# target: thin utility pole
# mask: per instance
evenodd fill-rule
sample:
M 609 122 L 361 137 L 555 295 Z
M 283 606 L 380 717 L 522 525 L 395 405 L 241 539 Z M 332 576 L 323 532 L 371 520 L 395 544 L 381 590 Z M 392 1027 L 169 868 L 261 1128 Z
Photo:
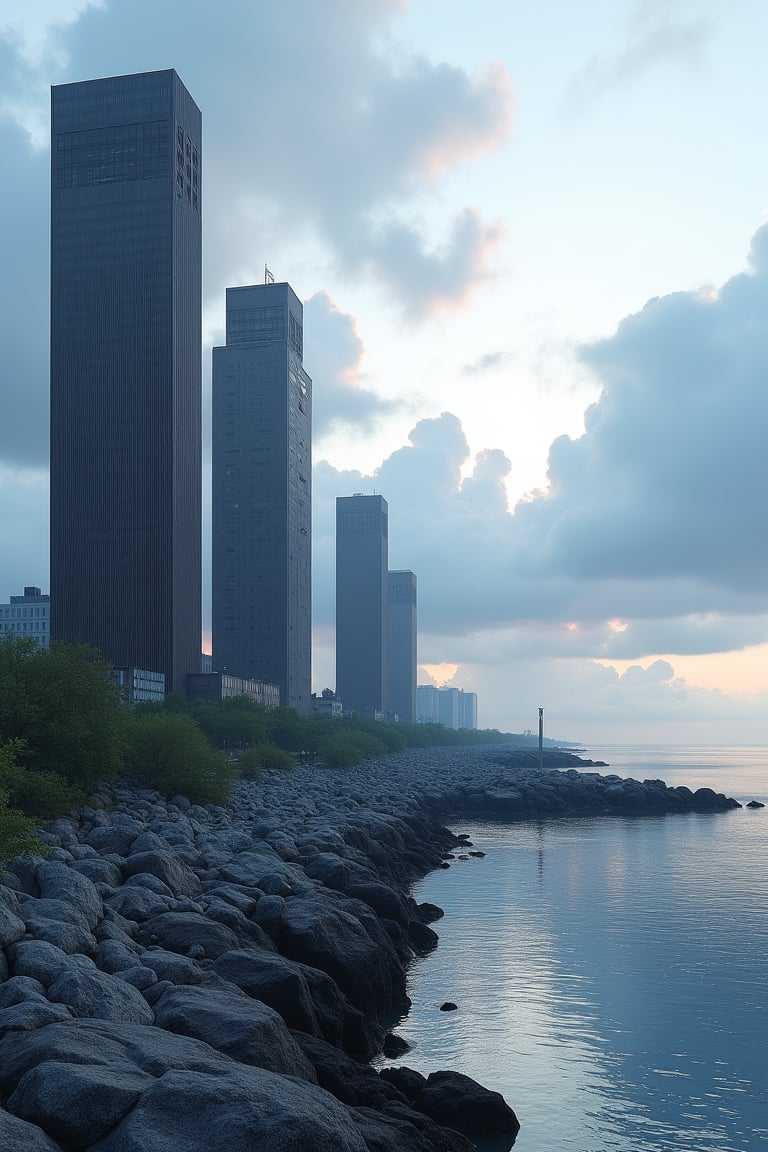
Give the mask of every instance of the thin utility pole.
M 539 769 L 542 770 L 543 766 L 543 707 L 539 707 L 538 711 L 539 713 Z

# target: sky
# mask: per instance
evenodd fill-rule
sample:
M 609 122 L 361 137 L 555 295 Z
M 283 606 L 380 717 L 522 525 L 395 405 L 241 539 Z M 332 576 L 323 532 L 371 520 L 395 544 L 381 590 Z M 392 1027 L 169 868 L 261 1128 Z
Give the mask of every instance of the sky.
M 390 566 L 418 574 L 420 679 L 477 691 L 479 724 L 508 731 L 535 730 L 541 705 L 548 735 L 585 743 L 768 744 L 768 150 L 765 145 L 767 6 L 759 0 L 553 0 L 547 5 L 515 0 L 221 0 L 215 7 L 172 0 L 0 0 L 0 335 L 0 601 L 31 583 L 47 589 L 49 85 L 174 66 L 203 111 L 204 412 L 210 404 L 210 346 L 223 342 L 225 287 L 263 281 L 265 264 L 305 301 L 305 366 L 314 380 L 313 687 L 334 684 L 334 506 L 338 495 L 381 492 L 390 509 Z M 205 631 L 210 624 L 209 513 L 205 512 Z

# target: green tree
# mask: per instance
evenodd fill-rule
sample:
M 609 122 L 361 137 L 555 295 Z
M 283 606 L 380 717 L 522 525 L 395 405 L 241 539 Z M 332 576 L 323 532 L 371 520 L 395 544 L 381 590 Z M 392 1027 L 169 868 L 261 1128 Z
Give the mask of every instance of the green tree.
M 259 779 L 261 774 L 261 769 L 282 769 L 287 770 L 295 767 L 295 757 L 276 745 L 269 743 L 263 743 L 244 750 L 238 755 L 237 762 L 245 778 L 250 779 Z
M 119 694 L 111 679 L 111 669 L 96 651 L 85 646 L 55 644 L 48 651 L 9 633 L 0 642 L 0 741 L 23 740 L 25 746 L 18 759 L 26 769 L 43 773 L 54 773 L 66 780 L 81 797 L 86 797 L 98 783 L 116 776 L 121 769 L 122 757 Z
M 191 713 L 211 742 L 219 748 L 246 748 L 265 741 L 268 729 L 267 710 L 245 695 L 241 695 L 214 702 L 195 702 L 191 709 Z
M 0 864 L 19 855 L 33 855 L 47 851 L 36 836 L 33 822 L 17 809 L 8 806 L 9 793 L 0 785 Z M 17 745 L 10 743 L 0 748 L 0 780 L 17 769 L 16 760 Z
M 125 718 L 125 767 L 130 774 L 167 795 L 179 793 L 198 803 L 222 803 L 228 799 L 236 772 L 225 756 L 213 747 L 192 717 L 179 713 L 160 710 L 155 712 L 129 713 Z

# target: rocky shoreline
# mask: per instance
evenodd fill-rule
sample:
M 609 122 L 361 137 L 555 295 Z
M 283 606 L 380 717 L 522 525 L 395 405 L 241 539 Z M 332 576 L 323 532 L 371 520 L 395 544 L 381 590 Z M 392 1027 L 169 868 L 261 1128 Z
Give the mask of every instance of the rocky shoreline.
M 367 1063 L 386 1042 L 381 1020 L 407 1006 L 406 969 L 413 956 L 435 947 L 439 908 L 416 904 L 408 893 L 414 880 L 469 846 L 442 826 L 449 817 L 540 818 L 575 814 L 717 812 L 739 805 L 710 790 L 669 789 L 661 781 L 623 781 L 568 753 L 546 750 L 541 771 L 537 752 L 489 745 L 481 748 L 410 750 L 342 772 L 307 766 L 240 785 L 228 807 L 200 806 L 127 785 L 106 788 L 90 807 L 52 823 L 42 833 L 51 850 L 45 859 L 11 861 L 0 880 L 0 1147 L 6 1152 L 304 1152 L 467 1152 L 478 1133 L 506 1133 L 510 1147 L 519 1125 L 502 1097 L 453 1072 L 438 1070 L 427 1079 L 407 1068 L 376 1071 Z

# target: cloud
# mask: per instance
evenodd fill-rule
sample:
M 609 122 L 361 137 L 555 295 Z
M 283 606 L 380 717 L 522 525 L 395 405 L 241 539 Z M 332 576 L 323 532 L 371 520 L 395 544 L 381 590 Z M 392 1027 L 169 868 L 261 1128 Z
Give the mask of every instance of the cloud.
M 461 370 L 462 375 L 469 376 L 479 375 L 496 368 L 500 366 L 505 358 L 505 353 L 501 350 L 493 352 L 485 353 L 472 362 L 464 365 Z
M 126 5 L 112 0 L 43 0 L 0 16 L 0 136 L 4 173 L 0 219 L 0 309 L 4 318 L 4 408 L 0 431 L 0 460 L 38 465 L 47 457 L 48 113 L 50 83 L 175 66 L 204 111 L 205 297 L 208 312 L 221 309 L 226 285 L 258 281 L 264 257 L 311 250 L 320 276 L 335 272 L 373 285 L 392 307 L 412 322 L 442 308 L 458 306 L 488 274 L 487 259 L 501 232 L 469 205 L 447 221 L 442 232 L 428 229 L 425 219 L 440 215 L 442 179 L 457 167 L 500 145 L 509 130 L 512 104 L 507 75 L 499 65 L 475 76 L 446 63 L 433 63 L 404 49 L 396 39 L 400 0 L 371 0 L 364 4 L 291 0 L 272 5 L 230 0 L 210 20 L 205 9 L 170 0 L 160 6 L 145 0 Z M 328 404 L 321 390 L 318 428 L 343 423 L 369 428 L 386 404 L 362 386 L 351 364 L 327 368 Z
M 332 498 L 348 491 L 382 491 L 390 506 L 390 558 L 393 566 L 412 568 L 419 578 L 420 624 L 424 633 L 459 638 L 498 632 L 512 637 L 520 653 L 627 660 L 661 652 L 696 653 L 727 651 L 765 641 L 768 615 L 768 537 L 762 529 L 761 501 L 768 488 L 768 454 L 765 450 L 768 401 L 768 227 L 754 236 L 749 270 L 733 277 L 714 296 L 680 292 L 649 302 L 641 312 L 624 320 L 613 336 L 585 347 L 580 353 L 603 389 L 587 413 L 582 437 L 559 437 L 550 448 L 548 489 L 508 510 L 505 483 L 510 461 L 498 448 L 471 455 L 459 420 L 449 413 L 416 424 L 406 446 L 394 452 L 369 476 L 338 473 L 327 463 L 317 471 L 316 533 L 333 533 Z M 457 659 L 446 646 L 429 658 L 432 663 Z
M 365 349 L 355 317 L 338 309 L 326 292 L 318 292 L 304 303 L 304 331 L 305 339 L 304 360 L 313 377 L 313 439 L 317 442 L 326 434 L 342 426 L 362 432 L 371 432 L 379 419 L 398 410 L 398 404 L 380 396 L 362 385 L 361 372 Z
M 682 64 L 693 67 L 699 63 L 711 33 L 709 21 L 700 13 L 688 16 L 679 0 L 638 0 L 631 13 L 624 43 L 619 48 L 593 56 L 570 80 L 564 102 L 569 112 L 584 110 L 610 93 L 636 81 L 658 68 L 671 66 L 677 68 Z

